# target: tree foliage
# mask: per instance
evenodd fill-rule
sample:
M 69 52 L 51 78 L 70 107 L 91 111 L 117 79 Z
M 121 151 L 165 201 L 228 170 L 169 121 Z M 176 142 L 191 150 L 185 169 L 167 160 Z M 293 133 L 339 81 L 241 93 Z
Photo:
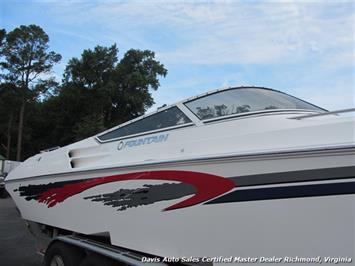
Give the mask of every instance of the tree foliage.
M 4 29 L 0 29 L 0 52 L 2 56 L 2 47 L 4 43 L 4 40 L 6 36 L 6 30 Z
M 52 51 L 48 51 L 49 47 L 48 43 L 49 39 L 48 35 L 38 26 L 34 25 L 24 26 L 23 25 L 6 34 L 4 43 L 2 46 L 2 55 L 5 59 L 0 64 L 1 67 L 4 72 L 0 75 L 3 79 L 14 84 L 18 89 L 18 91 L 25 99 L 37 97 L 44 89 L 48 89 L 48 86 L 42 86 L 43 83 L 47 85 L 48 81 L 54 79 L 42 78 L 39 76 L 41 75 L 49 73 L 55 63 L 59 62 L 62 56 Z
M 48 36 L 40 27 L 33 25 L 19 27 L 8 33 L 4 30 L 0 30 L 1 73 L 0 100 L 0 153 L 6 154 L 14 160 L 14 144 L 8 145 L 8 139 L 23 132 L 24 158 L 37 153 L 41 150 L 55 146 L 63 146 L 75 141 L 94 135 L 104 130 L 133 118 L 144 114 L 148 108 L 155 104 L 150 91 L 159 89 L 159 77 L 166 77 L 167 71 L 162 63 L 156 60 L 154 52 L 147 50 L 140 50 L 130 49 L 119 58 L 118 49 L 116 45 L 105 47 L 99 45 L 92 49 L 87 49 L 83 51 L 80 57 L 70 59 L 66 66 L 61 84 L 57 84 L 49 74 L 53 65 L 59 61 L 61 56 L 55 52 L 49 51 Z M 55 93 L 49 96 L 43 96 L 51 87 Z M 9 145 L 10 152 L 6 152 Z
M 98 133 L 103 130 L 143 114 L 154 102 L 151 96 L 150 89 L 156 90 L 159 86 L 159 81 L 158 76 L 165 76 L 167 71 L 162 64 L 154 59 L 154 53 L 150 51 L 130 50 L 126 52 L 121 60 L 118 59 L 118 50 L 115 44 L 109 47 L 96 46 L 93 50 L 84 50 L 80 58 L 74 58 L 69 61 L 64 73 L 63 83 L 59 94 L 55 102 L 49 101 L 48 103 L 56 105 L 57 113 L 62 111 L 62 117 L 66 117 L 62 123 L 57 121 L 57 126 L 63 129 L 67 126 L 67 139 L 70 135 L 70 141 L 81 139 Z
M 49 39 L 48 35 L 39 26 L 33 25 L 25 26 L 23 25 L 6 34 L 2 31 L 1 36 L 3 42 L 1 46 L 1 55 L 4 59 L 0 64 L 2 70 L 1 77 L 2 81 L 13 85 L 13 89 L 16 93 L 20 101 L 18 128 L 17 149 L 17 160 L 21 159 L 22 144 L 23 126 L 25 118 L 25 108 L 26 104 L 34 100 L 42 93 L 48 90 L 51 86 L 55 85 L 53 77 L 43 77 L 44 74 L 48 74 L 52 68 L 54 64 L 60 61 L 61 56 L 53 51 L 48 51 L 49 47 L 48 45 Z

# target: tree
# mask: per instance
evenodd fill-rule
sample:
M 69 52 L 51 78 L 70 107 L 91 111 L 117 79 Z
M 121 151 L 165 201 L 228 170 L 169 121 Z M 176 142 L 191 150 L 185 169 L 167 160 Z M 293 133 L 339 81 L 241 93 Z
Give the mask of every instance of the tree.
M 1 49 L 3 45 L 4 40 L 6 35 L 6 30 L 4 29 L 0 29 L 0 53 L 1 53 L 0 55 L 2 55 L 2 53 Z
M 1 54 L 4 59 L 0 64 L 2 71 L 1 78 L 6 82 L 11 83 L 15 89 L 20 102 L 18 127 L 17 150 L 16 160 L 21 160 L 21 155 L 24 119 L 26 103 L 34 100 L 40 95 L 56 84 L 53 77 L 45 76 L 49 74 L 54 64 L 60 62 L 61 55 L 52 51 L 48 51 L 49 47 L 48 45 L 49 39 L 48 35 L 39 26 L 33 25 L 25 26 L 23 25 L 6 34 L 1 49 Z
M 70 60 L 65 70 L 63 82 L 58 98 L 62 103 L 62 109 L 67 115 L 72 114 L 64 121 L 73 123 L 68 135 L 75 133 L 75 140 L 93 135 L 103 130 L 128 120 L 132 118 L 143 114 L 154 102 L 151 96 L 150 89 L 156 90 L 160 86 L 158 77 L 167 75 L 167 71 L 161 63 L 155 60 L 155 56 L 153 52 L 147 50 L 143 51 L 132 49 L 126 52 L 122 59 L 118 62 L 118 50 L 115 44 L 110 47 L 95 46 L 94 50 L 87 49 L 83 52 L 80 59 L 74 58 Z
M 162 63 L 155 60 L 155 56 L 154 52 L 147 50 L 144 51 L 132 49 L 127 51 L 121 61 L 117 64 L 113 78 L 115 86 L 112 96 L 110 110 L 110 123 L 106 126 L 112 126 L 114 125 L 144 114 L 146 110 L 154 104 L 154 101 L 149 90 L 152 89 L 157 90 L 160 85 L 158 77 L 161 76 L 166 77 L 167 71 Z
M 6 158 L 9 159 L 12 153 L 11 145 L 12 143 L 13 126 L 15 122 L 14 114 L 18 111 L 19 101 L 12 83 L 1 83 L 0 86 L 0 144 L 1 148 L 6 152 L 0 154 L 6 154 Z
M 33 25 L 20 27 L 7 34 L 4 30 L 0 30 L 1 73 L 0 96 L 0 146 L 1 152 L 6 152 L 8 156 L 27 157 L 37 153 L 41 150 L 56 146 L 63 146 L 73 142 L 96 134 L 108 128 L 143 114 L 154 103 L 150 90 L 157 90 L 159 86 L 159 77 L 167 74 L 165 66 L 155 59 L 155 54 L 148 50 L 129 50 L 119 60 L 117 45 L 107 47 L 97 46 L 93 49 L 85 49 L 80 57 L 71 59 L 67 64 L 61 85 L 57 85 L 50 76 L 50 71 L 53 65 L 60 60 L 60 55 L 49 51 L 48 44 L 48 37 L 40 27 Z M 17 133 L 17 152 L 11 143 Z M 43 94 L 51 91 L 51 95 Z
M 80 59 L 73 58 L 69 61 L 64 73 L 63 86 L 68 91 L 67 87 L 76 88 L 77 91 L 80 91 L 86 106 L 91 106 L 83 115 L 82 119 L 77 123 L 84 123 L 88 122 L 90 117 L 95 116 L 95 120 L 99 125 L 97 127 L 92 124 L 89 128 L 100 128 L 110 119 L 109 115 L 109 111 L 111 103 L 111 98 L 112 92 L 116 89 L 112 79 L 118 59 L 117 56 L 118 50 L 115 44 L 110 47 L 97 46 L 92 50 L 88 49 L 83 51 Z M 91 133 L 87 130 L 87 134 L 81 135 L 83 136 Z M 92 131 L 92 135 L 98 132 L 96 131 Z M 82 126 L 78 125 L 76 126 L 79 128 Z M 79 130 L 78 132 L 84 132 Z

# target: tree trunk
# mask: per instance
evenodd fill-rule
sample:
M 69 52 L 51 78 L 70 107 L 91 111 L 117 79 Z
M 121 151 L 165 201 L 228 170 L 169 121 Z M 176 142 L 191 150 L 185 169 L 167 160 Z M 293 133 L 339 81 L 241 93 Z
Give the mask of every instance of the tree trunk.
M 11 143 L 11 131 L 13 119 L 13 112 L 11 112 L 10 115 L 8 124 L 7 137 L 6 158 L 7 159 L 9 160 L 10 159 Z
M 24 114 L 25 108 L 25 104 L 26 102 L 24 98 L 21 106 L 20 111 L 20 112 L 18 128 L 18 132 L 17 149 L 17 153 L 16 160 L 19 161 L 21 160 L 22 142 L 23 128 Z

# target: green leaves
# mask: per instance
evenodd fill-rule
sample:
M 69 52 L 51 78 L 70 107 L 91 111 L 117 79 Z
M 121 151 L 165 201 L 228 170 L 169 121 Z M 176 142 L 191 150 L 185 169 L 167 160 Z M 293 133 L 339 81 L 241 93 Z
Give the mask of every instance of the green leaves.
M 4 73 L 2 73 L 2 78 L 13 83 L 25 90 L 31 90 L 32 88 L 31 83 L 37 79 L 40 74 L 48 73 L 51 69 L 53 65 L 61 60 L 61 55 L 52 51 L 48 51 L 49 45 L 48 47 L 49 37 L 39 26 L 33 25 L 25 26 L 23 25 L 6 34 L 5 41 L 2 47 L 2 55 L 5 60 L 0 63 L 0 65 Z
M 62 84 L 58 84 L 50 74 L 53 65 L 61 60 L 61 55 L 49 49 L 49 37 L 39 26 L 33 25 L 19 27 L 8 33 L 4 30 L 0 30 L 0 58 L 1 78 L 0 95 L 4 108 L 0 107 L 0 149 L 9 137 L 10 133 L 5 136 L 1 132 L 14 132 L 18 134 L 17 156 L 21 153 L 22 139 L 22 127 L 24 132 L 23 136 L 25 157 L 35 154 L 40 150 L 56 146 L 63 146 L 75 141 L 94 135 L 106 129 L 141 115 L 155 103 L 151 95 L 151 90 L 157 90 L 160 85 L 159 78 L 167 76 L 167 71 L 162 63 L 156 60 L 154 52 L 147 50 L 140 50 L 130 49 L 119 59 L 117 44 L 106 47 L 98 45 L 93 49 L 85 49 L 80 57 L 70 59 L 63 74 Z M 14 122 L 10 121 L 8 113 L 13 114 Z M 12 126 L 11 130 L 6 129 L 17 122 L 19 126 Z M 7 104 L 5 99 L 14 99 Z M 21 112 L 25 107 L 27 112 Z
M 54 64 L 60 61 L 61 56 L 53 51 L 48 51 L 49 36 L 39 26 L 33 25 L 25 26 L 23 25 L 6 34 L 4 30 L 0 31 L 1 54 L 2 61 L 0 63 L 2 72 L 0 76 L 2 81 L 9 83 L 14 87 L 20 102 L 21 107 L 19 113 L 17 149 L 17 160 L 21 160 L 22 140 L 23 126 L 25 119 L 25 107 L 26 103 L 33 101 L 43 93 L 47 91 L 50 87 L 49 85 L 54 83 L 54 79 L 50 77 L 46 79 L 41 78 L 41 75 L 46 74 L 50 71 Z M 12 109 L 10 113 L 14 113 Z
M 163 65 L 154 59 L 154 52 L 148 50 L 142 51 L 132 49 L 126 52 L 122 59 L 118 62 L 118 49 L 116 44 L 109 47 L 96 46 L 93 50 L 88 49 L 83 51 L 81 58 L 74 58 L 69 61 L 64 74 L 63 85 L 72 87 L 82 91 L 82 95 L 86 98 L 86 103 L 90 108 L 87 113 L 96 113 L 102 118 L 104 127 L 107 128 L 142 114 L 154 103 L 149 90 L 151 89 L 155 90 L 160 86 L 158 76 L 165 76 L 167 72 Z
M 89 49 L 83 51 L 80 59 L 72 58 L 69 62 L 65 70 L 63 82 L 67 83 L 72 82 L 79 86 L 81 86 L 90 89 L 97 89 L 105 85 L 108 81 L 117 61 L 117 56 L 118 50 L 115 44 L 109 47 L 96 46 L 93 51 Z
M 97 114 L 93 113 L 83 117 L 82 119 L 75 124 L 73 128 L 73 132 L 75 133 L 76 140 L 80 140 L 80 139 L 92 136 L 96 134 L 105 130 L 102 117 Z

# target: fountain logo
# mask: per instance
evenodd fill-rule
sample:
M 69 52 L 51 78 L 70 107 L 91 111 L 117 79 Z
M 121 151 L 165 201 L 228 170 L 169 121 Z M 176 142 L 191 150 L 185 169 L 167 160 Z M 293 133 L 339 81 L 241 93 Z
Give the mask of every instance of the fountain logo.
M 151 136 L 149 137 L 139 138 L 131 140 L 123 141 L 123 140 L 119 142 L 117 148 L 118 150 L 122 150 L 124 148 L 129 148 L 137 146 L 145 145 L 150 144 L 163 142 L 167 141 L 169 134 L 162 134 L 160 135 Z

